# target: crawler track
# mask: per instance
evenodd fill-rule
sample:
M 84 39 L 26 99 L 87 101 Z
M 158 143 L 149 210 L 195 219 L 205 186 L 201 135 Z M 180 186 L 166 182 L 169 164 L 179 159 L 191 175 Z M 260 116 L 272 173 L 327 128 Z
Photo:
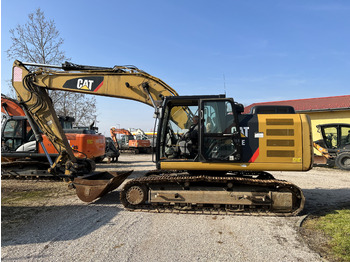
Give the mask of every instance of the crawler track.
M 48 173 L 49 164 L 44 162 L 36 161 L 15 161 L 11 162 L 3 162 L 1 165 L 1 179 L 15 179 L 26 180 L 24 179 L 33 180 L 62 180 L 62 178 Z
M 255 173 L 266 178 L 266 179 L 240 176 L 244 173 L 237 173 L 233 176 L 216 176 L 202 175 L 174 174 L 168 173 L 161 175 L 156 175 L 134 179 L 128 182 L 122 190 L 120 197 L 123 204 L 128 210 L 135 211 L 141 211 L 163 213 L 213 214 L 224 215 L 292 216 L 296 215 L 303 209 L 305 200 L 302 191 L 292 183 L 281 180 L 277 180 L 267 173 Z M 186 197 L 181 197 L 198 186 L 205 187 L 205 194 L 211 194 L 224 191 L 228 194 L 240 194 L 242 188 L 254 189 L 252 198 L 242 193 L 242 204 L 237 204 L 238 200 L 234 204 L 222 203 L 195 203 L 187 201 Z M 268 199 L 272 192 L 274 193 L 283 192 L 287 192 L 291 194 L 293 198 L 293 203 L 289 209 L 281 210 L 274 207 L 273 198 Z M 184 201 L 177 201 L 173 199 L 161 202 L 152 202 L 152 195 L 154 199 L 157 195 L 152 194 L 152 188 L 157 188 L 158 195 L 165 199 L 164 195 L 170 194 L 160 192 L 176 192 L 174 196 Z M 253 197 L 256 192 L 262 193 L 265 196 L 259 196 L 259 199 Z M 252 203 L 248 204 L 243 202 L 250 198 Z M 165 191 L 173 188 L 176 187 L 175 191 Z M 231 185 L 231 188 L 225 188 L 225 185 Z M 219 192 L 212 188 L 219 188 Z M 193 190 L 196 194 L 199 190 Z

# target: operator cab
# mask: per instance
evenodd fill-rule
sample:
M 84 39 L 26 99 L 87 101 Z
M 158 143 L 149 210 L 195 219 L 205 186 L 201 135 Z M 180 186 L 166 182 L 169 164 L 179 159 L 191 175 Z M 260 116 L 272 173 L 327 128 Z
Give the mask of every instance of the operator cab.
M 3 152 L 25 151 L 26 152 L 37 152 L 38 150 L 37 145 L 35 139 L 34 133 L 26 117 L 24 116 L 5 116 L 2 121 L 2 133 L 1 140 L 2 138 L 2 143 L 1 147 Z M 59 120 L 61 125 L 66 132 L 72 130 L 72 124 L 74 121 L 74 117 L 67 117 L 59 116 Z
M 2 131 L 2 151 L 6 152 L 11 151 L 15 151 L 22 145 L 26 143 L 34 140 L 34 135 L 32 130 L 26 117 L 20 116 L 11 116 L 4 119 L 7 119 L 3 121 L 2 128 L 1 133 Z M 36 149 L 31 147 L 30 151 Z
M 238 162 L 241 157 L 241 139 L 238 119 L 237 114 L 243 111 L 241 107 L 234 103 L 233 99 L 227 98 L 223 95 L 217 96 L 196 96 L 166 97 L 163 102 L 162 110 L 158 130 L 157 144 L 160 146 L 157 149 L 157 162 L 162 161 L 181 161 L 204 162 Z
M 344 124 L 346 123 L 338 124 L 340 123 L 335 123 L 333 124 L 328 124 L 318 125 L 317 127 L 319 132 L 321 133 L 323 140 L 317 142 L 321 144 L 321 145 L 329 150 L 329 152 L 339 152 L 339 150 L 346 149 L 350 149 L 350 124 Z

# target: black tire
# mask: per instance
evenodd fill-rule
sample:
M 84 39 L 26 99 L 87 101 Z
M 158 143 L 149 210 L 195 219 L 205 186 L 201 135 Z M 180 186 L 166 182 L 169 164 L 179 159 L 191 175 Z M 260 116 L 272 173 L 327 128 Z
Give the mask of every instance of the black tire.
M 101 157 L 97 157 L 94 159 L 95 163 L 100 163 L 104 160 L 105 156 L 99 156 Z
M 327 161 L 326 166 L 330 168 L 334 168 L 335 166 L 335 160 L 333 159 L 327 159 Z
M 335 162 L 337 167 L 344 170 L 350 170 L 350 153 L 346 152 L 344 153 L 342 153 L 337 156 Z

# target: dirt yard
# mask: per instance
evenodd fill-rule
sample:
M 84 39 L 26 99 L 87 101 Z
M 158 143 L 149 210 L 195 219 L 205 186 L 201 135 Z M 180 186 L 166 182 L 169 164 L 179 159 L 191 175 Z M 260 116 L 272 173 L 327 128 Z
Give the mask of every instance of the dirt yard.
M 1 186 L 2 198 L 1 255 L 2 261 L 143 261 L 300 261 L 319 261 L 323 258 L 316 252 L 310 249 L 308 244 L 299 233 L 299 225 L 306 214 L 323 209 L 335 209 L 350 203 L 350 172 L 323 168 L 316 168 L 306 173 L 294 172 L 271 172 L 276 178 L 290 181 L 302 188 L 306 198 L 305 210 L 298 217 L 262 217 L 164 214 L 133 212 L 124 210 L 119 200 L 119 188 L 102 198 L 92 203 L 83 203 L 75 195 L 73 190 L 68 190 L 66 182 L 7 180 L 3 180 Z M 98 165 L 99 170 L 135 170 L 130 179 L 141 176 L 148 170 L 156 169 L 149 155 L 121 155 L 119 163 Z

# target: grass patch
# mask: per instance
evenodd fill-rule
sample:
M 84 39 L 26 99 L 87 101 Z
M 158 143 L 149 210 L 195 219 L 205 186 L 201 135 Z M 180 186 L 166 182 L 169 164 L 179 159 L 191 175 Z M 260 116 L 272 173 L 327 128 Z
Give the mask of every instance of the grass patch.
M 13 192 L 10 194 L 1 198 L 2 205 L 12 205 L 17 203 L 21 203 L 25 201 L 29 201 L 33 202 L 43 200 L 45 199 L 52 193 L 51 190 L 37 190 L 33 191 L 25 191 Z
M 327 252 L 329 257 L 329 255 L 335 259 L 335 261 L 350 261 L 350 209 L 343 209 L 339 210 L 336 210 L 313 218 L 306 221 L 305 226 L 308 230 L 309 229 L 320 232 L 325 236 L 326 240 L 323 247 L 319 247 L 319 249 Z
M 15 180 L 2 180 L 1 183 L 1 206 L 38 206 L 49 203 L 51 200 L 55 200 L 56 198 L 63 197 L 71 195 L 75 195 L 75 190 L 69 190 L 66 183 L 59 181 L 47 181 Z

